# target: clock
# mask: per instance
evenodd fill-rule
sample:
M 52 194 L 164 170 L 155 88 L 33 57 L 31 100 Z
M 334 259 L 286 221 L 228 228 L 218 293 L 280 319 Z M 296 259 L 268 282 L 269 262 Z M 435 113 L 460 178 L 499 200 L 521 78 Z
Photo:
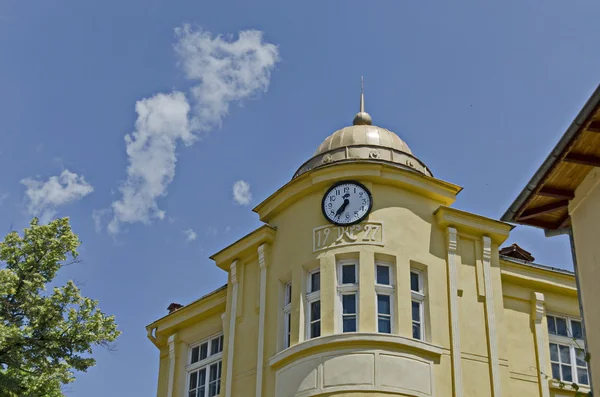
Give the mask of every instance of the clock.
M 363 185 L 354 181 L 344 181 L 335 184 L 326 192 L 322 200 L 322 208 L 323 214 L 327 220 L 334 224 L 342 226 L 351 225 L 361 222 L 369 213 L 372 208 L 372 196 L 368 189 Z

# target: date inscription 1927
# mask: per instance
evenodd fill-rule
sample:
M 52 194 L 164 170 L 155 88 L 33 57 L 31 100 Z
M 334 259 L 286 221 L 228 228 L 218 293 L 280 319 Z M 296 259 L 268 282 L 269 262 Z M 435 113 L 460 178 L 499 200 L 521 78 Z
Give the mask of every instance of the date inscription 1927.
M 366 222 L 348 226 L 339 226 L 329 225 L 320 227 L 313 229 L 313 251 L 318 251 L 327 248 L 332 248 L 340 246 L 360 244 L 383 245 L 383 224 L 378 222 Z

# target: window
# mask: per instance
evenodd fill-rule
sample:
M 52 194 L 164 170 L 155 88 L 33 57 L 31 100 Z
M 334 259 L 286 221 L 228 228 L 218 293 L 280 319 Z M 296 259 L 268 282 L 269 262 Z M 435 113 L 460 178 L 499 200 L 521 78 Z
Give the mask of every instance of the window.
M 321 313 L 320 290 L 320 271 L 318 270 L 309 273 L 308 280 L 308 290 L 306 294 L 308 314 L 307 331 L 308 339 L 309 339 L 321 336 Z
M 383 333 L 392 333 L 392 298 L 394 291 L 394 287 L 392 281 L 392 267 L 388 264 L 376 262 L 375 267 L 375 284 L 377 304 L 377 314 L 378 332 Z
M 290 347 L 291 333 L 291 298 L 292 286 L 291 282 L 287 282 L 284 287 L 284 305 L 283 309 L 284 319 L 284 348 Z
M 222 369 L 223 335 L 219 335 L 198 344 L 190 348 L 190 354 L 189 365 L 187 366 L 188 378 L 188 397 L 210 397 L 217 396 L 220 392 L 220 385 Z
M 425 299 L 423 283 L 423 274 L 419 271 L 415 270 L 411 270 L 410 274 L 411 302 L 412 330 L 412 334 L 413 338 L 423 340 L 424 338 L 424 301 Z
M 583 385 L 589 385 L 589 377 L 587 363 L 585 360 L 585 348 L 583 338 L 582 325 L 581 321 L 574 319 L 552 315 L 548 315 L 547 318 L 550 346 L 550 356 L 553 378 L 561 381 Z
M 356 332 L 358 327 L 358 263 L 355 261 L 340 261 L 338 264 L 338 291 L 341 313 L 341 328 L 342 332 Z

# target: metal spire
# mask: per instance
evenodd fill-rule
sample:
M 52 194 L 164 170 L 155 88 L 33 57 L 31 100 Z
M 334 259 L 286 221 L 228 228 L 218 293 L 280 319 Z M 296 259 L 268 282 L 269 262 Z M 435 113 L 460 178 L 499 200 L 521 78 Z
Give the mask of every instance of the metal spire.
M 361 88 L 360 105 L 360 109 L 359 113 L 356 114 L 353 121 L 353 125 L 371 125 L 372 123 L 371 116 L 367 113 L 365 112 L 364 107 L 364 79 L 362 75 L 361 77 Z

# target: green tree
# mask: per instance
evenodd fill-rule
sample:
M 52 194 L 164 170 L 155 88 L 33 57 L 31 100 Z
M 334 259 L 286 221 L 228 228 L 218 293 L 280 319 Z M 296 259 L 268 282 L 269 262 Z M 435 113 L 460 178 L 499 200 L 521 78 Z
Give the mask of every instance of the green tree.
M 54 220 L 46 225 L 41 225 L 35 217 L 21 235 L 16 232 L 10 232 L 0 244 L 0 397 L 49 397 L 62 396 L 62 386 L 74 381 L 74 371 L 85 371 L 96 363 L 91 356 L 93 345 L 114 348 L 112 344 L 120 334 L 113 316 L 108 316 L 97 309 L 97 301 L 81 296 L 78 288 L 71 280 L 61 287 L 55 287 L 50 291 L 46 291 L 46 285 L 52 282 L 61 267 L 77 262 L 77 248 L 80 244 L 78 236 L 72 232 L 68 218 Z

